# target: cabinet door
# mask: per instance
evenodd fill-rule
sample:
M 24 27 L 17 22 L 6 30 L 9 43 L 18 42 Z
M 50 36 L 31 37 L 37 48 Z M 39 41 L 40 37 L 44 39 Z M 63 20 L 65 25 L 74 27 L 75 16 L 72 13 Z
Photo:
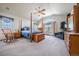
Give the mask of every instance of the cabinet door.
M 72 35 L 70 38 L 70 45 L 69 49 L 70 55 L 73 55 L 78 56 L 79 54 L 79 36 L 77 35 Z
M 77 4 L 76 7 L 75 5 L 73 9 L 74 11 L 74 21 L 73 19 L 74 23 L 74 32 L 79 33 L 79 6 Z

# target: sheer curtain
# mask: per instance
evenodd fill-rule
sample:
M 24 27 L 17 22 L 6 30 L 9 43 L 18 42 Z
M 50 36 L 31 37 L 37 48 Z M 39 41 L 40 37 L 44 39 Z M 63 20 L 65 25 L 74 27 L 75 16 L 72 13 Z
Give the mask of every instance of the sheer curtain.
M 13 30 L 13 22 L 12 18 L 7 18 L 9 17 L 2 16 L 0 19 L 0 29 L 8 29 Z
M 46 34 L 50 35 L 54 35 L 56 29 L 55 28 L 55 21 L 50 21 L 52 22 L 48 22 L 43 25 L 45 25 L 44 32 Z

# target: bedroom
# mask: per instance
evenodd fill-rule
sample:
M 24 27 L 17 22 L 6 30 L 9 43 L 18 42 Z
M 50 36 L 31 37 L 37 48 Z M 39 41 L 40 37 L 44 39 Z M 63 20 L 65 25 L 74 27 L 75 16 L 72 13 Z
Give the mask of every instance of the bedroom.
M 0 55 L 25 55 L 23 56 L 32 55 L 39 55 L 37 56 L 42 55 L 40 56 L 44 55 L 44 56 L 48 55 L 50 56 L 57 55 L 61 56 L 60 55 L 66 56 L 64 55 L 68 56 L 69 54 L 67 48 L 63 39 L 63 38 L 57 36 L 61 36 L 60 32 L 62 32 L 65 30 L 61 29 L 61 24 L 62 22 L 66 22 L 66 18 L 69 13 L 71 13 L 72 9 L 75 4 L 73 3 L 9 3 L 11 4 L 7 3 L 0 3 L 0 53 L 1 51 Z M 52 50 L 53 48 L 53 52 Z M 62 50 L 62 54 L 61 52 Z M 9 34 L 6 34 L 7 33 Z M 60 35 L 57 35 L 58 34 Z

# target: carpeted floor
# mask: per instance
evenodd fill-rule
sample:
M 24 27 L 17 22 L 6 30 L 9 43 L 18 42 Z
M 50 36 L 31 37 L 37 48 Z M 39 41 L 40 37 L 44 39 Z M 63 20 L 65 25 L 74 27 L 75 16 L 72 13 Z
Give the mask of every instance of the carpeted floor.
M 15 42 L 10 44 L 2 43 L 4 42 L 0 41 L 0 56 L 68 56 L 69 55 L 65 44 L 64 41 L 64 40 L 59 39 L 53 36 L 46 36 L 45 39 L 38 43 L 33 42 L 31 43 L 29 39 L 21 38 Z

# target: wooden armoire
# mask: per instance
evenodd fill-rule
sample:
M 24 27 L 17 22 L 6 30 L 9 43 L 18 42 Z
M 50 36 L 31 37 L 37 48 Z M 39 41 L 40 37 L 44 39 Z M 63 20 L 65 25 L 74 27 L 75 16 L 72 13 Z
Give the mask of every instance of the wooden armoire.
M 65 33 L 64 34 L 64 38 L 66 45 L 68 49 L 69 54 L 72 56 L 79 56 L 79 4 L 75 5 L 73 7 L 73 14 L 72 14 L 68 16 L 67 17 L 67 29 Z M 70 30 L 69 25 L 69 23 L 68 23 L 70 19 L 68 18 L 72 17 L 72 19 L 71 19 L 73 22 L 73 30 Z M 70 27 L 71 27 L 71 26 L 70 25 Z

